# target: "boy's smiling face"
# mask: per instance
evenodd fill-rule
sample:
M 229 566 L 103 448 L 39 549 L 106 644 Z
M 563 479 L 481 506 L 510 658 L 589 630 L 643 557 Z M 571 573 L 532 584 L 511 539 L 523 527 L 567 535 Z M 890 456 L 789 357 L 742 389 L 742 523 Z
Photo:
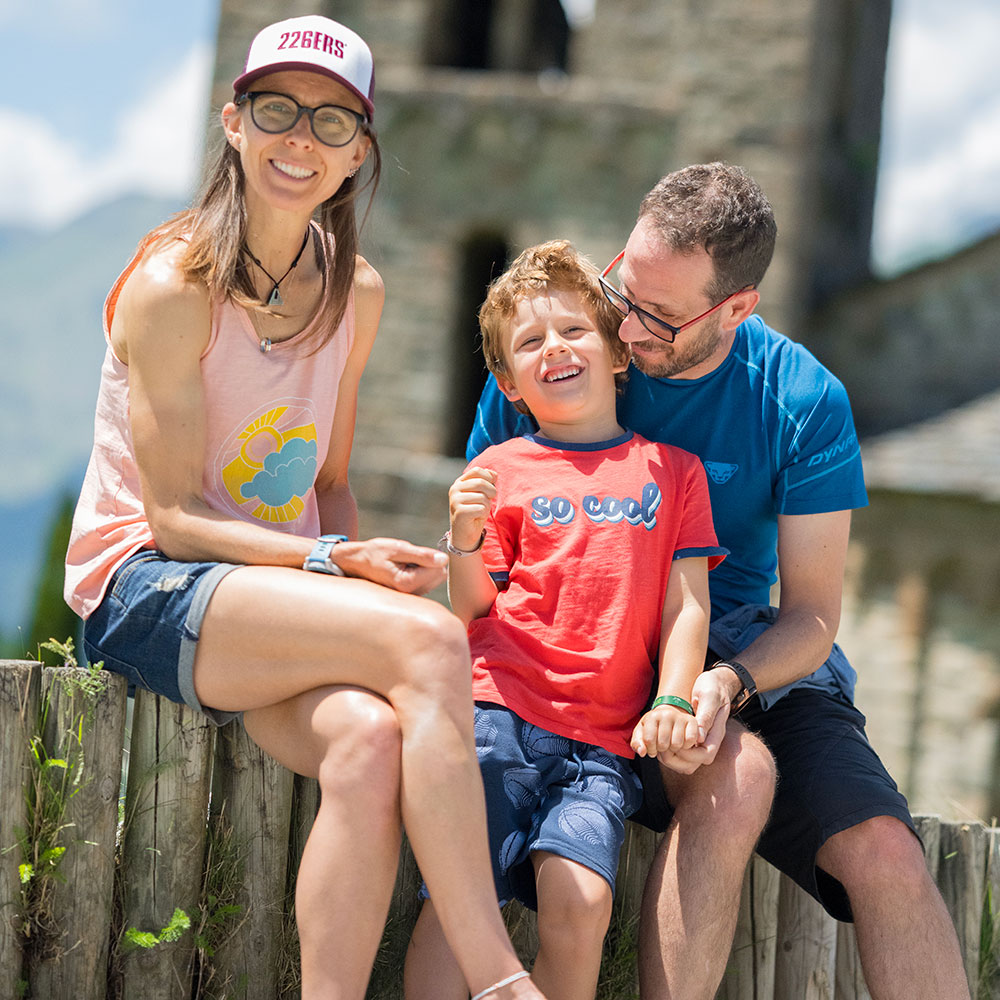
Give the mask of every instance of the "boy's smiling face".
M 521 298 L 509 323 L 504 350 L 508 377 L 497 377 L 500 388 L 511 401 L 522 400 L 538 423 L 543 437 L 570 442 L 593 442 L 610 439 L 622 431 L 616 420 L 616 395 L 614 374 L 627 368 L 627 362 L 615 364 L 608 345 L 602 336 L 581 295 L 574 291 L 547 289 Z

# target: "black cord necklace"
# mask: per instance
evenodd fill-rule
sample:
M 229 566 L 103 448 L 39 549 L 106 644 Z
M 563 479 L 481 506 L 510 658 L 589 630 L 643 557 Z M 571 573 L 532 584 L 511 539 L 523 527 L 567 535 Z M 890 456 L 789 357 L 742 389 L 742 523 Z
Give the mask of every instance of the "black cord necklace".
M 284 304 L 279 289 L 280 284 L 287 278 L 297 265 L 304 251 L 308 241 L 310 228 L 307 226 L 301 247 L 291 264 L 280 279 L 275 279 L 262 264 L 244 242 L 243 248 L 252 261 L 267 277 L 274 284 L 267 302 L 268 307 L 280 306 Z

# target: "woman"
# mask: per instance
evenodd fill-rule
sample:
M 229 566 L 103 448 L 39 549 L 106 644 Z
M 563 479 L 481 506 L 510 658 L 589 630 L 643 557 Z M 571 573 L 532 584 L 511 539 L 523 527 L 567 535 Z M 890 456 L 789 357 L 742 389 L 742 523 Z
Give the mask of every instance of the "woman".
M 107 341 L 92 455 L 76 515 L 67 561 L 67 600 L 84 619 L 87 655 L 152 690 L 206 712 L 221 723 L 239 712 L 252 739 L 291 770 L 320 779 L 323 801 L 303 856 L 296 900 L 302 952 L 303 998 L 363 997 L 393 888 L 402 820 L 470 990 L 482 998 L 540 998 L 509 943 L 495 902 L 487 853 L 483 797 L 473 744 L 469 657 L 462 624 L 424 594 L 444 579 L 444 554 L 387 538 L 356 542 L 357 510 L 347 479 L 359 381 L 373 342 L 384 297 L 380 276 L 355 251 L 356 172 L 371 159 L 371 186 L 377 183 L 380 159 L 372 121 L 373 71 L 369 47 L 354 32 L 324 17 L 306 16 L 270 25 L 257 35 L 221 117 L 226 143 L 199 203 L 148 235 L 106 300 Z

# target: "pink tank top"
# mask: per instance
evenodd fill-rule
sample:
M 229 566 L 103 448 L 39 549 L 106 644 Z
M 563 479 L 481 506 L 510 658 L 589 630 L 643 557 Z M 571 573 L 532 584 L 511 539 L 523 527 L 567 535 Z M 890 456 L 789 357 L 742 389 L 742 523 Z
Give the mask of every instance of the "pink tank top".
M 310 355 L 298 349 L 312 327 L 262 353 L 259 339 L 245 310 L 227 301 L 215 308 L 209 342 L 201 358 L 206 410 L 206 443 L 202 482 L 204 499 L 211 507 L 230 516 L 306 537 L 318 535 L 320 528 L 314 482 L 327 454 L 341 378 L 354 341 L 354 303 L 353 292 L 336 335 L 318 352 Z M 104 306 L 104 331 L 107 344 L 97 404 L 94 445 L 75 514 L 66 563 L 65 600 L 84 619 L 99 606 L 112 573 L 139 548 L 156 547 L 142 503 L 129 416 L 128 368 L 113 352 L 109 335 L 115 306 L 123 285 L 147 249 L 144 243 L 113 286 Z

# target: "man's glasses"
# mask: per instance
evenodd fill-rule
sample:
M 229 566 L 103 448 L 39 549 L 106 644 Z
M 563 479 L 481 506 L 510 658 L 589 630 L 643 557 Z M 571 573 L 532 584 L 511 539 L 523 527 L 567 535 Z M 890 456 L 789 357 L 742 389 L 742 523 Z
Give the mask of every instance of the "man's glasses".
M 249 100 L 252 120 L 259 129 L 270 134 L 279 134 L 293 129 L 303 115 L 307 116 L 316 139 L 329 147 L 340 147 L 350 143 L 366 120 L 364 116 L 350 109 L 335 105 L 325 105 L 317 107 L 305 107 L 288 95 L 272 92 L 249 92 L 238 97 L 235 102 L 239 106 Z
M 605 280 L 610 273 L 623 258 L 625 252 L 623 249 L 605 269 L 599 279 L 604 295 L 610 303 L 623 317 L 627 317 L 630 312 L 634 312 L 642 326 L 655 337 L 667 343 L 672 343 L 677 335 L 687 328 L 697 323 L 719 308 L 736 295 L 753 287 L 749 285 L 732 293 L 695 318 L 677 326 L 668 323 L 639 307 Z

